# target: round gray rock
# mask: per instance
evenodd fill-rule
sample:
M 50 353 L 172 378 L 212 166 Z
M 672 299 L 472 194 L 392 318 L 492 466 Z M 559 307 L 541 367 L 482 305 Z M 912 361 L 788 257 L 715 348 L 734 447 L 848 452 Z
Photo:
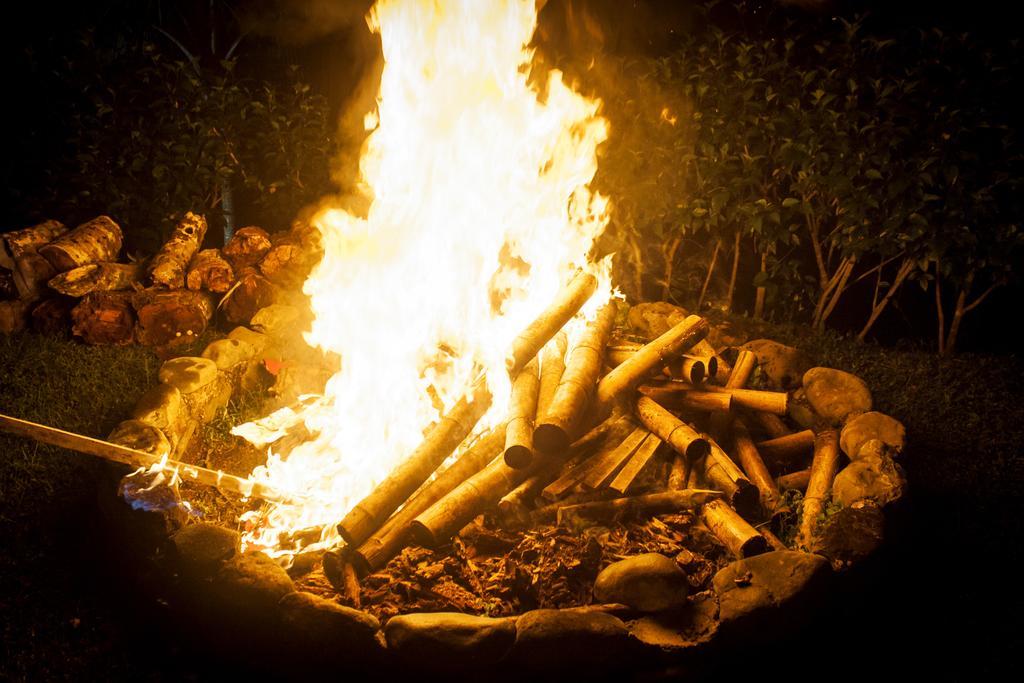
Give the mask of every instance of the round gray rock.
M 788 550 L 779 550 L 736 561 L 719 570 L 714 577 L 713 586 L 719 598 L 720 616 L 722 622 L 753 621 L 776 618 L 782 615 L 788 618 L 790 609 L 799 601 L 805 605 L 815 599 L 830 573 L 829 563 L 823 556 Z
M 382 646 L 378 639 L 380 624 L 377 618 L 369 614 L 307 592 L 291 592 L 284 596 L 279 603 L 283 627 L 289 638 L 303 650 L 314 652 L 328 650 L 343 661 L 353 658 L 364 660 L 381 653 Z
M 170 441 L 160 429 L 139 420 L 128 420 L 119 424 L 110 434 L 107 440 L 112 443 L 151 454 L 155 456 L 162 457 L 169 455 L 171 451 Z
M 173 535 L 171 539 L 177 561 L 183 572 L 195 576 L 212 574 L 222 564 L 234 556 L 240 549 L 240 536 L 236 531 L 212 524 L 204 523 L 197 523 L 185 527 Z
M 877 452 L 881 442 L 872 441 L 862 446 L 862 451 L 874 444 L 878 444 L 875 454 L 859 457 L 838 473 L 833 483 L 833 499 L 844 506 L 850 506 L 859 501 L 872 500 L 883 506 L 902 497 L 905 486 L 905 480 L 900 470 L 891 457 L 883 453 Z
M 506 618 L 499 619 L 456 613 L 415 613 L 393 617 L 387 622 L 385 633 L 388 649 L 407 661 L 417 663 L 433 670 L 454 669 L 492 665 L 503 659 L 510 652 L 516 637 L 515 619 Z
M 256 349 L 249 343 L 243 340 L 226 338 L 215 341 L 208 345 L 202 353 L 202 357 L 213 361 L 219 370 L 229 370 L 244 362 L 248 361 L 256 355 Z
M 524 613 L 516 620 L 517 634 L 511 655 L 516 665 L 528 670 L 549 674 L 560 671 L 587 672 L 600 671 L 609 664 L 629 653 L 631 647 L 639 644 L 630 637 L 624 622 L 612 615 L 602 612 L 566 609 L 542 609 Z
M 182 394 L 188 394 L 201 388 L 213 381 L 217 375 L 217 366 L 211 359 L 199 357 L 179 357 L 167 361 L 161 366 L 158 375 L 161 382 L 177 387 Z
M 217 574 L 213 590 L 217 591 L 230 608 L 236 608 L 242 613 L 276 613 L 279 602 L 284 596 L 294 591 L 293 582 L 283 568 L 262 552 L 248 552 L 236 555 L 225 563 Z
M 743 344 L 741 348 L 749 351 L 755 355 L 759 366 L 773 388 L 788 390 L 799 385 L 804 374 L 811 365 L 807 358 L 799 349 L 766 339 L 756 339 Z
M 872 398 L 867 385 L 855 375 L 831 368 L 816 367 L 809 370 L 803 375 L 803 390 L 808 401 L 816 413 L 831 424 L 838 426 L 849 418 L 871 410 Z
M 827 557 L 835 569 L 843 569 L 859 562 L 871 555 L 880 547 L 884 539 L 885 527 L 885 517 L 879 506 L 872 501 L 861 501 L 841 509 L 829 516 L 816 539 L 815 551 Z
M 132 418 L 149 424 L 161 430 L 168 430 L 172 432 L 178 423 L 179 416 L 181 412 L 181 393 L 176 387 L 166 384 L 157 384 L 145 392 L 138 400 L 131 414 Z
M 840 437 L 840 445 L 844 453 L 852 459 L 857 459 L 860 455 L 863 445 L 872 440 L 879 440 L 885 447 L 887 454 L 894 456 L 901 452 L 905 444 L 905 427 L 901 422 L 885 414 L 875 411 L 870 411 L 857 416 L 849 420 L 843 428 Z
M 594 596 L 597 601 L 605 603 L 621 603 L 642 611 L 653 612 L 673 609 L 686 605 L 690 587 L 686 575 L 674 560 L 658 553 L 647 553 L 627 558 L 609 565 L 598 574 L 594 587 Z

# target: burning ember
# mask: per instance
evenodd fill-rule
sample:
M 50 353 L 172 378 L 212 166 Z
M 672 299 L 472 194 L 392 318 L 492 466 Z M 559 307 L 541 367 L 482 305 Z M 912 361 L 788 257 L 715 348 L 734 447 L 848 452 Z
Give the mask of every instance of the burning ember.
M 302 505 L 276 505 L 247 517 L 251 527 L 243 542 L 281 558 L 303 549 L 281 546 L 280 539 L 306 529 L 324 529 L 305 549 L 330 547 L 340 540 L 334 526 L 414 451 L 441 416 L 480 401 L 490 402 L 473 433 L 495 426 L 509 414 L 509 355 L 515 339 L 558 295 L 580 269 L 596 277 L 598 288 L 566 331 L 577 336 L 612 294 L 607 263 L 590 263 L 587 253 L 607 222 L 608 201 L 587 189 L 597 167 L 597 147 L 607 136 L 607 122 L 597 114 L 601 103 L 575 93 L 555 70 L 542 77 L 534 72 L 529 44 L 537 22 L 534 0 L 446 3 L 381 0 L 367 18 L 372 29 L 380 34 L 385 62 L 376 110 L 367 116 L 368 137 L 361 158 L 361 188 L 366 201 L 330 202 L 312 220 L 322 236 L 324 258 L 304 285 L 316 316 L 306 341 L 340 358 L 341 370 L 330 379 L 323 396 L 236 429 L 235 433 L 269 449 L 267 464 L 253 471 L 254 481 L 303 499 Z M 302 425 L 313 437 L 289 451 L 270 445 L 283 434 Z M 349 205 L 366 205 L 365 214 L 348 209 Z

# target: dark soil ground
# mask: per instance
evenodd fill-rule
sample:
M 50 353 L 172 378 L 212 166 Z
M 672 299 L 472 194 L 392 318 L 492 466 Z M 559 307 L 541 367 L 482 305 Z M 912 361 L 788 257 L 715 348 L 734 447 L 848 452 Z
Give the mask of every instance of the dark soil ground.
M 886 349 L 795 328 L 772 328 L 769 336 L 805 348 L 817 362 L 862 375 L 874 392 L 876 407 L 905 421 L 909 447 L 901 459 L 911 484 L 911 498 L 889 532 L 887 545 L 877 557 L 854 570 L 812 624 L 791 638 L 725 655 L 709 670 L 684 676 L 728 681 L 755 674 L 761 679 L 824 680 L 934 675 L 940 680 L 985 680 L 1014 663 L 1011 658 L 1024 643 L 1019 578 L 1022 529 L 1019 500 L 1024 487 L 1024 363 L 1019 357 L 964 355 L 947 361 L 914 349 Z M 115 496 L 109 468 L 87 458 L 0 435 L 0 680 L 202 680 L 245 675 L 265 679 L 267 675 L 211 655 L 184 630 L 170 626 L 163 607 L 141 591 L 125 558 L 138 550 L 114 546 L 102 521 L 101 506 Z M 102 437 L 126 415 L 140 393 L 153 384 L 160 361 L 143 348 L 92 348 L 66 341 L 24 335 L 0 339 L 0 412 Z M 684 672 L 645 672 L 642 680 L 673 680 Z

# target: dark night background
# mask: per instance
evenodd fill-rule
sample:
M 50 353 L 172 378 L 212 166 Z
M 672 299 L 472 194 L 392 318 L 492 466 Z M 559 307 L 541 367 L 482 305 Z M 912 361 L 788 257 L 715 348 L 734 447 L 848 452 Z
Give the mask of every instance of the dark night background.
M 966 476 L 961 480 L 948 462 L 930 474 L 930 454 L 923 446 L 909 456 L 912 496 L 882 553 L 852 574 L 824 617 L 794 638 L 723 658 L 721 670 L 708 673 L 713 680 L 753 679 L 832 680 L 934 676 L 941 680 L 985 680 L 1016 661 L 1024 630 L 1020 582 L 1019 464 L 1000 470 L 975 451 L 970 433 L 959 446 Z M 108 552 L 86 496 L 49 510 L 29 534 L 1 534 L 0 678 L 32 680 L 74 679 L 201 680 L 228 673 L 262 676 L 262 672 L 233 668 L 164 623 L 162 609 L 143 600 L 113 565 L 94 559 L 97 553 Z M 5 111 L 0 160 L 0 230 L 19 228 L 50 216 L 70 224 L 104 211 L 78 196 L 73 203 L 61 192 L 76 163 L 67 113 L 96 74 L 75 71 L 90 68 L 80 42 L 86 30 L 103 50 L 123 42 L 152 42 L 170 54 L 175 50 L 154 26 L 165 27 L 208 61 L 209 3 L 108 0 L 70 5 L 40 1 L 7 8 L 0 23 Z M 360 79 L 375 65 L 374 44 L 361 19 L 368 3 L 259 1 L 218 4 L 214 22 L 221 35 L 220 54 L 244 31 L 235 53 L 238 79 L 272 84 L 285 92 L 300 80 L 324 103 L 323 142 L 309 141 L 309 158 L 329 162 L 352 142 L 339 118 L 360 95 Z M 882 33 L 937 26 L 952 32 L 971 31 L 979 47 L 1004 46 L 1018 37 L 1022 10 L 989 0 L 945 6 L 934 2 L 849 1 L 832 3 L 782 3 L 787 17 L 814 26 L 867 11 L 870 29 Z M 668 1 L 620 2 L 592 2 L 593 13 L 616 27 L 605 34 L 608 52 L 654 56 L 671 52 L 679 34 L 693 26 L 688 4 Z M 1011 384 L 1020 384 L 1019 341 L 1009 325 L 1021 316 L 1020 284 L 1014 283 L 994 293 L 963 332 L 961 349 L 1005 356 Z M 282 189 L 279 203 L 267 203 L 265 178 L 236 186 L 235 216 L 237 226 L 260 222 L 282 229 L 300 208 L 334 189 L 324 166 L 291 169 L 303 177 L 302 191 Z M 912 295 L 880 323 L 876 341 L 899 348 L 921 348 L 932 341 L 931 301 Z M 543 15 L 551 42 L 567 60 L 576 47 L 558 2 L 552 2 Z M 160 231 L 159 219 L 125 197 L 125 206 L 140 216 L 135 245 L 142 251 Z M 132 81 L 113 61 L 101 61 L 112 84 Z M 843 332 L 856 328 L 841 310 L 834 325 Z M 64 55 L 78 60 L 71 70 L 60 70 Z M 750 5 L 777 12 L 776 2 Z M 344 179 L 345 165 L 333 169 Z M 1006 93 L 1008 108 L 1016 93 Z

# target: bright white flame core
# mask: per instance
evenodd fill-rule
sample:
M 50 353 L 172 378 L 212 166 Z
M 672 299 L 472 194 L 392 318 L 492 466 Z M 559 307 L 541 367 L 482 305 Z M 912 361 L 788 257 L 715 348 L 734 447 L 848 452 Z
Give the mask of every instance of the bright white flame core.
M 607 135 L 606 121 L 596 114 L 600 103 L 575 93 L 552 71 L 542 94 L 527 85 L 532 54 L 526 47 L 537 24 L 534 0 L 480 1 L 382 0 L 367 17 L 372 29 L 380 33 L 385 61 L 376 115 L 366 119 L 372 131 L 361 156 L 361 178 L 371 202 L 365 219 L 335 207 L 324 210 L 313 220 L 323 236 L 324 258 L 305 284 L 316 318 L 307 341 L 342 356 L 342 370 L 328 382 L 324 400 L 298 414 L 315 438 L 286 454 L 270 453 L 267 465 L 254 470 L 254 479 L 309 499 L 303 506 L 273 506 L 244 541 L 279 555 L 293 552 L 279 547 L 279 534 L 327 524 L 321 544 L 334 542 L 333 526 L 420 443 L 425 429 L 440 416 L 428 388 L 450 409 L 483 368 L 495 401 L 481 425 L 497 423 L 507 409 L 509 382 L 504 363 L 512 341 L 556 296 L 578 267 L 597 274 L 602 285 L 583 313 L 591 315 L 611 294 L 606 264 L 588 265 L 587 253 L 607 222 L 607 202 L 587 189 L 597 167 L 596 149 Z

